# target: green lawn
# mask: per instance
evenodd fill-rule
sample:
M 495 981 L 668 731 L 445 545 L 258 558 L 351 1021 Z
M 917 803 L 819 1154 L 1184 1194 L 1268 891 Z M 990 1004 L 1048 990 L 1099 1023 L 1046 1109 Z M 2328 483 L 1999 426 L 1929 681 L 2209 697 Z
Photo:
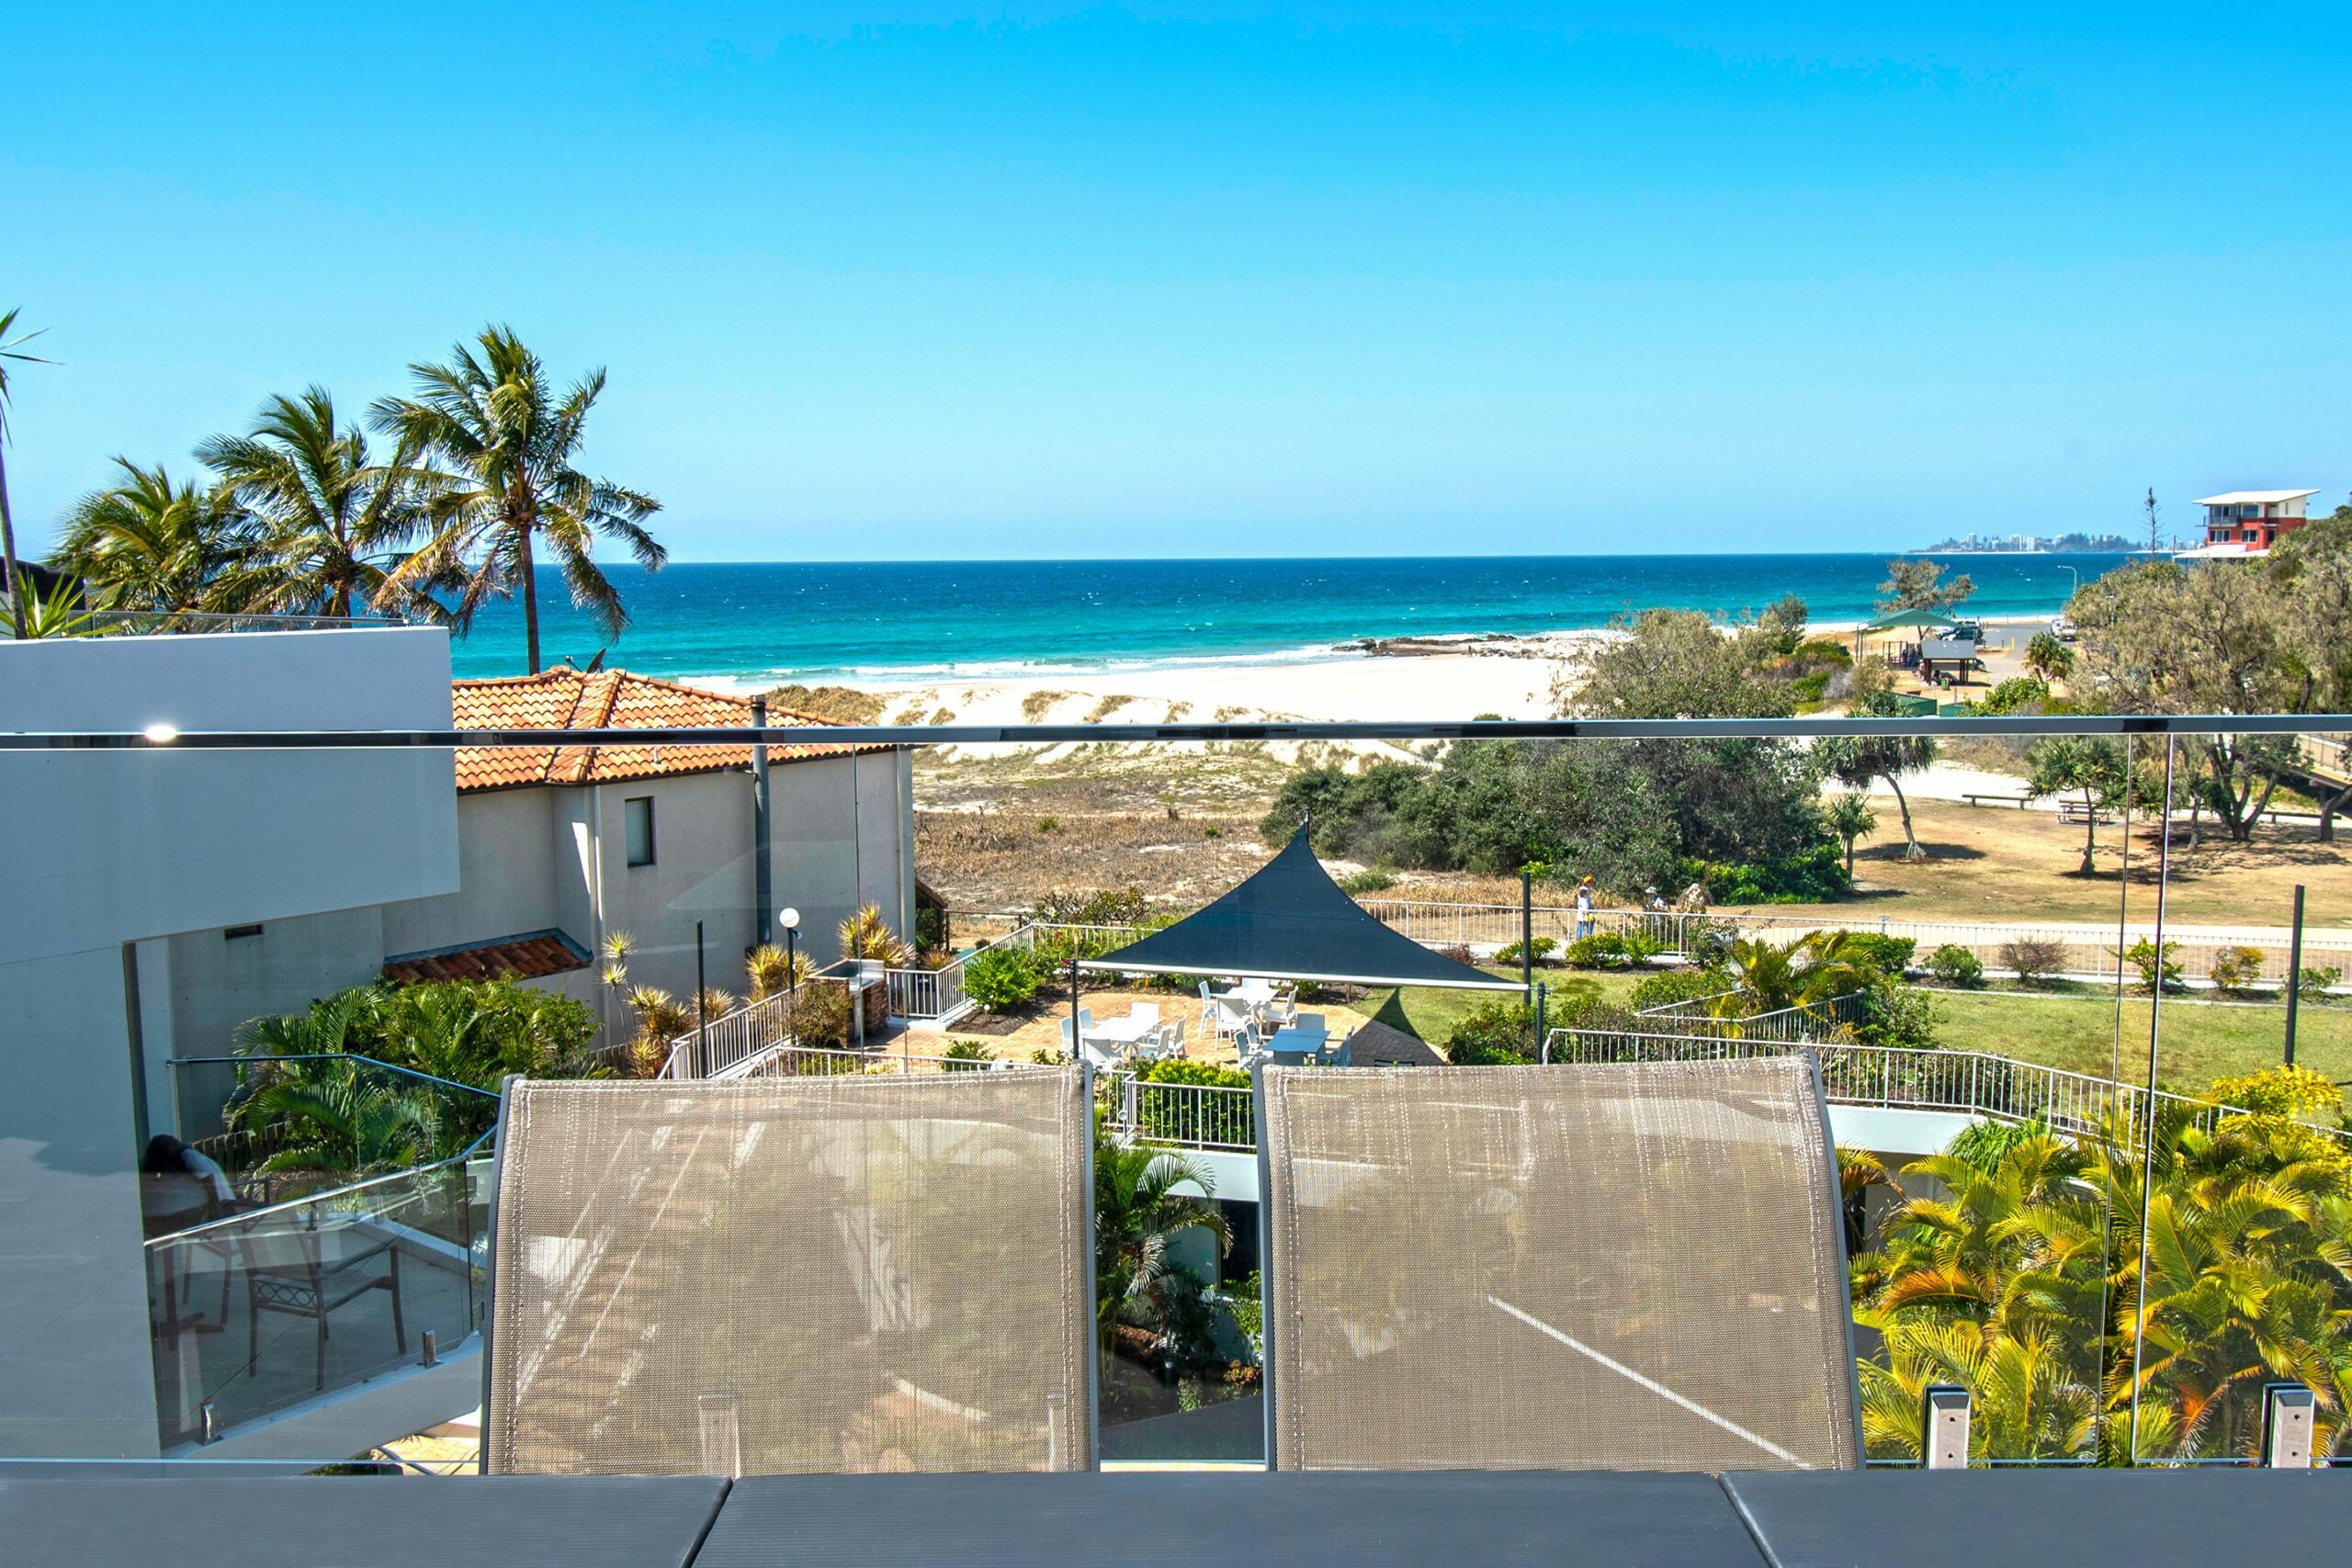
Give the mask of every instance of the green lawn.
M 2086 989 L 2079 994 L 2052 995 L 1994 990 L 1934 992 L 1939 1015 L 1938 1040 L 1948 1047 L 1975 1049 L 2105 1077 L 2113 1066 L 2117 1009 L 2114 994 Z M 2216 1077 L 2251 1072 L 2283 1059 L 2284 1005 L 2223 1003 L 2201 998 L 2168 997 L 2164 1000 L 2158 1077 L 2176 1088 L 2201 1089 Z M 2338 1081 L 2352 1080 L 2352 1007 L 2337 1002 L 2302 1007 L 2298 1024 L 2298 1061 Z M 2144 1081 L 2150 1027 L 2150 999 L 2128 995 L 2122 1001 L 2122 1069 L 2126 1079 Z

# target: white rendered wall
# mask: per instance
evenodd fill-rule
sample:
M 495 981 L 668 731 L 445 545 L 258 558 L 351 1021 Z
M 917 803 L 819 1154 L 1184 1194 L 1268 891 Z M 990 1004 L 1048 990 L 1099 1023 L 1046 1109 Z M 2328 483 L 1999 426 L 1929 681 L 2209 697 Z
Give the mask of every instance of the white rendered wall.
M 141 1241 L 123 944 L 250 922 L 280 920 L 447 892 L 458 885 L 455 811 L 447 751 L 356 749 L 272 751 L 108 750 L 0 752 L 0 785 L 11 850 L 0 859 L 0 1454 L 150 1455 L 158 1448 Z M 165 722 L 184 730 L 439 728 L 450 721 L 447 636 L 435 628 L 62 639 L 0 644 L 0 730 L 120 732 Z

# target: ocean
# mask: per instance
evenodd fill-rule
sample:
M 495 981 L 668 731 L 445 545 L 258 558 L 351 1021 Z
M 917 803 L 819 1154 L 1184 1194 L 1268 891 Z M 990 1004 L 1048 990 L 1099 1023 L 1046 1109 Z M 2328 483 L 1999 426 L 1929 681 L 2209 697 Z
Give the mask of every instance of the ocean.
M 631 565 L 609 568 L 631 618 L 605 661 L 653 675 L 721 677 L 732 683 L 1003 677 L 1159 666 L 1288 661 L 1340 655 L 1336 645 L 1362 637 L 1487 633 L 1524 634 L 1602 626 L 1627 611 L 1661 605 L 1736 616 L 1793 592 L 1820 623 L 1867 620 L 1888 556 L 1873 554 L 1018 562 L 691 563 L 648 574 Z M 1986 616 L 2056 614 L 2075 586 L 2124 562 L 2120 555 L 1984 554 L 1935 558 L 1977 584 L 1967 608 Z M 458 675 L 520 674 L 525 649 L 519 604 L 491 604 L 453 650 Z M 559 578 L 541 574 L 543 660 L 586 663 L 608 640 L 571 605 Z

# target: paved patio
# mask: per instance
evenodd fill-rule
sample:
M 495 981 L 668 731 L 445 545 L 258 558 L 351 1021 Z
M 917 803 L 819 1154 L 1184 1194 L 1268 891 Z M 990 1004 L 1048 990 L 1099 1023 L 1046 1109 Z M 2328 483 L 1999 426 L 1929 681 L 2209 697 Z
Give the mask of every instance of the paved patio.
M 1203 1021 L 1203 1004 L 1197 993 L 1091 988 L 1082 992 L 1081 1002 L 1101 1023 L 1128 1017 L 1136 1003 L 1157 1003 L 1163 1022 L 1182 1019 L 1185 1024 L 1185 1057 L 1194 1060 L 1237 1066 L 1239 1055 L 1231 1040 L 1216 1041 Z M 982 1033 L 953 1026 L 939 1035 L 914 1034 L 910 1049 L 922 1054 L 925 1038 L 944 1043 L 955 1041 L 972 1041 L 989 1047 L 1000 1057 L 1026 1061 L 1035 1050 L 1062 1050 L 1061 1026 L 1069 1012 L 1066 995 L 1050 1011 L 1025 1021 L 1010 1034 Z M 1368 1015 L 1342 1003 L 1301 1003 L 1301 1011 L 1323 1013 L 1331 1039 L 1340 1040 L 1370 1021 Z

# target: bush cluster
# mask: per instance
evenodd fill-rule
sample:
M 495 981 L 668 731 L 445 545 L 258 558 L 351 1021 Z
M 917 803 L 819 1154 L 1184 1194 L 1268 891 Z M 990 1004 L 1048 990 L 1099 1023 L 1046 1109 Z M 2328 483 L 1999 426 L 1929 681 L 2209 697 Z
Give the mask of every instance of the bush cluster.
M 1930 954 L 1928 966 L 1931 974 L 1943 984 L 1971 988 L 1982 983 L 1984 965 L 1972 949 L 1958 944 L 1947 943 L 1939 947 Z

